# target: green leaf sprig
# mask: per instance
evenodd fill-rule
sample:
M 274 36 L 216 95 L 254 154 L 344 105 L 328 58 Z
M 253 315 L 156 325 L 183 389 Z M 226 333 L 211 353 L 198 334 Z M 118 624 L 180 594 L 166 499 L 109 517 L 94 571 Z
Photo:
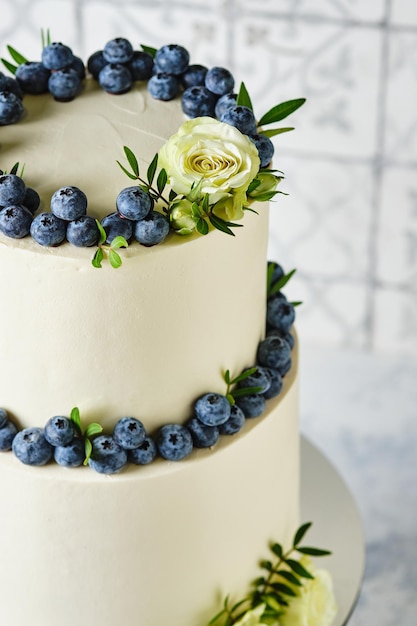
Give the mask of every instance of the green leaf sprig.
M 311 572 L 301 564 L 299 560 L 293 558 L 294 553 L 316 557 L 328 556 L 332 552 L 319 548 L 300 545 L 306 533 L 311 526 L 312 522 L 306 522 L 295 533 L 291 547 L 286 552 L 280 543 L 273 543 L 270 547 L 273 560 L 262 560 L 260 566 L 264 573 L 251 583 L 253 588 L 245 598 L 230 606 L 229 596 L 225 599 L 222 610 L 212 618 L 208 625 L 212 625 L 221 621 L 222 626 L 232 626 L 244 616 L 246 612 L 261 604 L 265 604 L 265 610 L 262 616 L 262 623 L 269 624 L 275 623 L 284 612 L 291 598 L 298 595 L 294 588 L 302 587 L 303 580 L 315 578 Z
M 25 63 L 29 62 L 27 58 L 10 45 L 7 45 L 7 49 L 11 58 L 15 63 L 11 63 L 8 59 L 1 58 L 3 65 L 10 71 L 12 75 L 15 75 L 17 70 L 19 66 Z M 51 43 L 51 38 L 49 28 L 45 31 L 41 28 L 41 33 L 42 49 Z
M 237 385 L 245 380 L 257 371 L 257 367 L 255 366 L 244 371 L 236 377 L 231 378 L 230 370 L 226 370 L 224 374 L 224 380 L 227 386 L 226 393 L 225 395 L 232 407 L 235 403 L 236 399 L 247 395 L 259 393 L 262 391 L 262 387 L 252 386 L 240 386 L 236 388 Z
M 120 236 L 115 237 L 110 244 L 106 244 L 107 235 L 105 230 L 101 223 L 96 218 L 96 222 L 99 232 L 99 240 L 97 245 L 97 249 L 92 260 L 93 267 L 98 268 L 102 268 L 102 261 L 108 257 L 111 266 L 116 269 L 122 265 L 122 260 L 117 251 L 119 248 L 128 248 L 128 243 L 124 237 Z
M 293 269 L 289 272 L 277 280 L 273 281 L 274 263 L 268 263 L 267 270 L 267 298 L 281 291 L 285 285 L 289 282 L 296 272 L 296 269 Z M 294 301 L 290 303 L 295 307 L 300 305 L 303 303 L 300 301 Z
M 74 407 L 71 411 L 70 415 L 70 419 L 74 426 L 79 436 L 84 439 L 85 457 L 83 464 L 86 466 L 87 465 L 92 453 L 92 439 L 95 435 L 99 434 L 103 431 L 103 427 L 99 424 L 95 422 L 89 423 L 83 432 L 81 424 L 80 412 L 78 407 Z
M 8 173 L 7 170 L 1 170 L 0 168 L 0 175 L 9 174 L 17 175 L 21 178 L 23 178 L 24 170 L 24 164 L 22 167 L 20 173 L 19 172 L 19 166 L 20 166 L 19 162 L 16 162 L 12 167 Z

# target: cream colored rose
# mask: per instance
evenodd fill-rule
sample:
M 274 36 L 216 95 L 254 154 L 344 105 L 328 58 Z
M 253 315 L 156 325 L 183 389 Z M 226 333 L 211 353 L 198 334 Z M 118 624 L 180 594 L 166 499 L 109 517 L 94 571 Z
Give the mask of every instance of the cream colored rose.
M 196 221 L 192 211 L 192 202 L 183 197 L 181 200 L 176 200 L 170 213 L 170 221 L 172 226 L 177 233 L 181 235 L 187 235 L 192 233 L 196 227 Z
M 268 626 L 264 622 L 260 621 L 265 610 L 265 604 L 261 604 L 253 609 L 245 613 L 245 614 L 239 621 L 235 623 L 235 626 Z
M 321 569 L 316 569 L 308 557 L 303 557 L 300 561 L 303 566 L 314 576 L 314 579 L 304 579 L 302 588 L 297 588 L 298 593 L 297 597 L 291 598 L 289 606 L 285 611 L 284 615 L 280 617 L 280 626 L 331 626 L 335 617 L 337 610 L 333 589 L 331 574 L 327 570 Z
M 192 186 L 201 183 L 201 195 L 209 194 L 211 205 L 222 199 L 236 195 L 241 199 L 245 193 L 250 183 L 258 172 L 260 163 L 257 150 L 253 142 L 234 127 L 209 117 L 200 117 L 186 121 L 161 149 L 159 153 L 159 166 L 166 170 L 169 184 L 177 194 L 188 195 Z

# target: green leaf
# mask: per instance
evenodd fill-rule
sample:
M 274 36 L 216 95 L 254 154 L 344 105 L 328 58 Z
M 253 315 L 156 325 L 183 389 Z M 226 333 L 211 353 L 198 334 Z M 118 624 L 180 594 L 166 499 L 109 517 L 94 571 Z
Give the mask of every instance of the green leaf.
M 7 69 L 13 74 L 11 75 L 15 75 L 17 68 L 18 67 L 14 65 L 7 60 L 3 58 L 1 58 L 2 62 Z
M 98 229 L 99 231 L 99 245 L 101 245 L 105 242 L 107 238 L 107 234 L 105 230 L 100 221 L 96 219 L 95 221 Z
M 92 445 L 91 441 L 87 438 L 86 438 L 84 443 L 85 451 L 85 459 L 83 464 L 86 466 L 87 464 L 88 466 L 88 460 L 90 459 L 92 452 Z
M 298 561 L 291 559 L 286 559 L 286 563 L 291 569 L 293 571 L 300 576 L 306 578 L 310 579 L 314 579 L 314 575 L 313 577 Z
M 148 46 L 144 44 L 140 44 L 143 51 L 147 52 L 148 53 L 154 58 L 156 54 L 157 50 L 156 48 Z
M 88 425 L 85 431 L 85 435 L 88 439 L 89 438 L 102 432 L 103 432 L 103 428 L 100 424 L 93 422 Z
M 74 425 L 77 431 L 80 435 L 82 434 L 81 423 L 80 412 L 78 408 L 79 407 L 74 407 L 71 411 L 70 415 L 70 419 L 71 421 Z
M 51 43 L 51 39 L 50 30 L 48 29 L 47 28 L 46 33 L 42 28 L 41 30 L 41 36 L 42 44 L 42 48 L 44 48 Z
M 177 197 L 177 193 L 172 189 L 170 189 L 169 196 L 169 202 L 171 202 Z
M 299 580 L 292 572 L 285 570 L 279 570 L 275 573 L 278 575 L 294 585 L 298 586 L 302 586 L 302 584 Z
M 299 306 L 303 304 L 303 301 L 292 301 L 291 303 L 293 307 L 295 307 Z
M 101 264 L 103 260 L 104 256 L 103 250 L 99 247 L 96 251 L 92 260 L 92 265 L 96 268 L 101 268 L 102 266 Z
M 230 394 L 226 394 L 226 397 L 229 402 L 231 406 L 235 405 L 235 400 L 232 394 L 228 393 Z
M 281 128 L 269 129 L 262 130 L 261 134 L 266 136 L 270 138 L 277 135 L 292 131 L 294 130 L 294 127 L 285 127 Z
M 261 576 L 262 577 L 259 577 L 253 581 L 253 586 L 257 587 L 260 586 L 264 586 L 266 582 L 266 578 Z
M 228 225 L 229 223 L 213 214 L 212 213 L 209 217 L 210 221 L 213 226 L 214 227 L 222 232 L 223 232 L 232 236 L 236 236 L 235 235 Z M 237 224 L 234 226 L 242 226 Z
M 256 178 L 252 180 L 247 190 L 247 195 L 251 195 L 249 194 L 254 191 L 261 183 L 262 182 L 258 179 Z
M 302 540 L 306 533 L 312 525 L 312 522 L 307 522 L 299 527 L 295 534 L 293 541 L 293 546 L 296 547 Z M 287 276 L 291 277 L 295 270 L 292 270 Z M 281 279 L 282 281 L 285 277 L 285 276 Z
M 225 609 L 223 609 L 218 613 L 208 622 L 208 626 L 210 626 L 219 620 L 225 613 Z
M 147 172 L 147 179 L 149 183 L 149 185 L 152 185 L 156 171 L 158 162 L 158 153 L 156 153 L 149 166 Z
M 261 393 L 263 389 L 261 386 L 255 386 L 253 387 L 243 387 L 236 389 L 231 392 L 231 394 L 235 399 L 238 398 L 254 394 Z
M 236 384 L 246 379 L 257 371 L 257 367 L 255 366 L 250 368 L 249 368 L 230 381 L 230 384 Z
M 276 582 L 275 582 L 271 584 L 271 587 L 276 591 L 292 597 L 294 597 L 297 595 L 295 591 L 290 587 L 282 583 Z
M 23 64 L 28 62 L 28 59 L 27 59 L 16 50 L 8 44 L 7 48 L 10 55 L 15 62 L 19 65 Z
M 262 569 L 266 569 L 269 572 L 273 571 L 273 565 L 271 561 L 267 560 L 263 560 L 262 562 L 261 560 L 260 566 Z
M 230 385 L 231 383 L 230 371 L 228 368 L 225 372 L 224 377 L 224 379 L 227 385 Z
M 295 273 L 297 269 L 293 269 L 288 273 L 283 276 L 275 282 L 272 286 L 270 290 L 270 295 L 272 295 L 282 290 L 282 289 L 289 281 Z M 311 524 L 311 522 L 307 528 L 308 531 L 308 528 Z
M 283 555 L 283 549 L 280 543 L 274 543 L 271 547 L 272 552 L 279 558 L 281 559 Z
M 131 149 L 126 146 L 124 146 L 124 151 L 129 164 L 133 172 L 138 179 L 139 176 L 139 166 L 136 158 L 134 154 Z
M 298 547 L 297 550 L 300 553 L 307 555 L 316 557 L 327 556 L 331 554 L 332 554 L 331 551 L 326 550 L 312 547 Z
M 19 162 L 16 162 L 13 166 L 10 171 L 10 174 L 17 174 L 19 166 Z
M 127 248 L 128 247 L 128 243 L 126 239 L 122 236 L 117 236 L 112 240 L 111 245 L 111 249 L 115 250 L 116 249 L 123 248 Z
M 133 180 L 137 180 L 138 177 L 130 172 L 118 161 L 116 161 L 117 163 L 125 174 L 131 179 Z
M 305 98 L 300 98 L 298 99 L 290 100 L 279 104 L 273 107 L 266 113 L 262 116 L 258 123 L 259 126 L 265 125 L 276 122 L 280 121 L 292 113 L 300 107 L 305 103 Z
M 196 222 L 196 228 L 198 232 L 202 235 L 207 235 L 209 231 L 209 227 L 205 219 L 201 218 Z
M 245 106 L 249 108 L 249 109 L 253 111 L 253 106 L 248 92 L 244 83 L 245 82 L 241 82 L 240 88 L 238 94 L 236 104 L 240 106 Z
M 167 182 L 167 174 L 166 169 L 162 168 L 159 173 L 157 179 L 157 189 L 161 195 L 163 191 Z
M 111 266 L 115 269 L 119 268 L 122 264 L 122 260 L 120 256 L 114 249 L 110 248 L 109 253 L 109 259 Z
M 271 608 L 275 611 L 277 612 L 281 612 L 282 608 L 276 597 L 270 594 L 267 594 L 263 596 L 263 598 L 267 606 Z
M 273 198 L 278 194 L 283 192 L 276 190 L 272 191 L 270 191 L 257 195 L 256 196 L 256 201 L 259 202 L 264 202 L 269 201 Z

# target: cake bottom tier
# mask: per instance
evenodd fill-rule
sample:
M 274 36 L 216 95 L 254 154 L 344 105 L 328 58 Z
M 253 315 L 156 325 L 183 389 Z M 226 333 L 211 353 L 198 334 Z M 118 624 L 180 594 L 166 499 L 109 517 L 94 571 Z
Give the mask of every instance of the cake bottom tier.
M 65 469 L 54 465 L 38 468 L 25 467 L 10 453 L 0 454 L 0 623 L 9 626 L 89 626 L 96 624 L 102 626 L 204 626 L 219 609 L 226 594 L 237 600 L 247 593 L 249 584 L 258 574 L 259 559 L 268 557 L 268 543 L 273 540 L 288 545 L 299 522 L 299 445 L 296 365 L 285 378 L 284 389 L 278 399 L 268 401 L 267 410 L 261 418 L 248 420 L 242 432 L 232 437 L 223 437 L 213 450 L 194 451 L 187 460 L 177 463 L 160 460 L 146 467 L 129 467 L 116 476 L 102 476 L 87 468 Z

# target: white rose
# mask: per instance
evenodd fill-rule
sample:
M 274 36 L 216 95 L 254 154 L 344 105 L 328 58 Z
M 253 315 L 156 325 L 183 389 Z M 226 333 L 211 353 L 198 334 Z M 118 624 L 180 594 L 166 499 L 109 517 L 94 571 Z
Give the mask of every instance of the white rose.
M 235 626 L 268 626 L 264 622 L 260 621 L 265 610 L 265 604 L 261 604 L 251 610 L 246 612 L 242 618 L 237 622 L 236 621 Z

